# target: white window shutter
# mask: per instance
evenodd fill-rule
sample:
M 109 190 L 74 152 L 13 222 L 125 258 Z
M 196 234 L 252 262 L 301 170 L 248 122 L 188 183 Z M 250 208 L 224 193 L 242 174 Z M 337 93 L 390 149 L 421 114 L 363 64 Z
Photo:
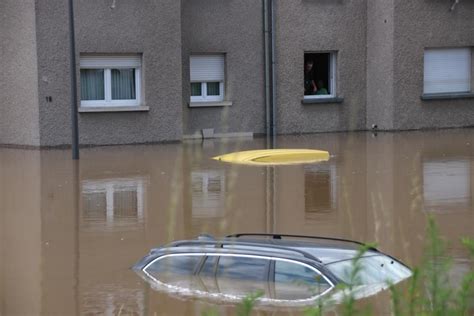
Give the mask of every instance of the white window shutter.
M 190 57 L 190 76 L 191 82 L 217 82 L 224 81 L 224 55 L 196 55 Z
M 424 56 L 424 93 L 446 93 L 467 92 L 471 92 L 471 50 L 468 48 L 442 48 L 440 49 L 426 49 Z
M 84 55 L 80 57 L 80 67 L 89 69 L 94 68 L 137 68 L 141 66 L 141 55 L 123 56 L 118 55 L 116 56 L 108 56 L 92 55 L 88 56 Z

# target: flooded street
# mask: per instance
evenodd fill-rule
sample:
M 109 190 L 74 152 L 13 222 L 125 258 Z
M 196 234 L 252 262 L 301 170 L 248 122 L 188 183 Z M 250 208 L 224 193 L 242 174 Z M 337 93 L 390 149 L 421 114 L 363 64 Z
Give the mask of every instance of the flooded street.
M 421 132 L 381 133 L 341 133 L 278 137 L 277 148 L 311 148 L 330 151 L 331 159 L 327 162 L 303 165 L 264 167 L 234 165 L 213 160 L 214 156 L 240 150 L 267 148 L 265 138 L 193 141 L 176 144 L 83 148 L 80 162 L 72 162 L 70 150 L 36 150 L 0 148 L 0 315 L 132 315 L 200 315 L 204 311 L 215 307 L 222 315 L 234 313 L 233 307 L 156 292 L 129 268 L 152 248 L 173 240 L 192 238 L 203 232 L 218 236 L 241 232 L 280 233 L 328 236 L 377 243 L 380 250 L 397 258 L 411 266 L 418 265 L 422 259 L 428 215 L 433 215 L 439 225 L 441 232 L 449 241 L 449 254 L 454 258 L 450 272 L 454 281 L 459 280 L 469 268 L 468 255 L 459 241 L 462 236 L 474 237 L 474 213 L 472 208 L 474 189 L 474 129 Z M 270 315 L 301 312 L 290 308 L 257 312 Z M 375 306 L 385 312 L 389 306 Z

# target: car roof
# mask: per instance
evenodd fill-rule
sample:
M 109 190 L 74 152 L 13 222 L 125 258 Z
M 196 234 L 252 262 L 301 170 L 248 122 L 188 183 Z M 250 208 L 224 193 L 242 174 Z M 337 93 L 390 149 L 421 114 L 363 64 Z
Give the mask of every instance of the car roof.
M 201 251 L 205 247 L 207 253 L 209 249 L 217 248 L 219 252 L 232 252 L 242 254 L 246 253 L 253 254 L 262 254 L 280 257 L 304 259 L 311 260 L 323 265 L 356 257 L 363 244 L 356 241 L 335 238 L 294 235 L 268 234 L 237 234 L 218 239 L 208 235 L 202 235 L 195 239 L 172 242 L 164 247 L 155 249 L 155 252 L 168 252 Z M 367 256 L 378 254 L 378 250 L 374 248 L 370 248 L 363 256 Z

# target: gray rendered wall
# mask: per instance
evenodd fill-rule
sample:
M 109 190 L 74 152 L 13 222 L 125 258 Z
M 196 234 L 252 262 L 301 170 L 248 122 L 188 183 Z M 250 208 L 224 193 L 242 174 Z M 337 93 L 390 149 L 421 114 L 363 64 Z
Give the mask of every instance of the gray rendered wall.
M 277 105 L 278 109 L 277 126 L 278 133 L 306 133 L 324 131 L 340 131 L 364 129 L 366 116 L 366 54 L 367 8 L 366 1 L 328 0 L 303 0 L 299 1 L 276 1 L 276 19 Z M 304 51 L 308 52 L 329 51 L 337 51 L 337 95 L 344 98 L 344 102 L 340 104 L 316 104 L 302 105 L 304 90 Z
M 428 47 L 474 47 L 474 1 L 460 1 L 453 12 L 449 10 L 453 1 L 435 0 L 431 1 L 417 0 L 413 1 L 395 0 L 394 66 L 394 78 L 396 83 L 394 93 L 394 129 L 411 129 L 468 126 L 474 125 L 474 99 L 426 101 L 419 99 L 423 92 L 423 77 L 424 49 Z M 474 72 L 471 79 L 474 80 Z
M 0 144 L 8 144 L 34 146 L 39 146 L 39 125 L 38 102 L 37 62 L 35 28 L 35 0 L 1 0 L 0 5 L 0 96 L 1 101 L 0 106 Z
M 263 31 L 262 12 L 262 1 L 250 0 L 235 0 L 231 1 L 213 0 L 183 0 L 182 4 L 183 80 L 183 113 L 184 135 L 199 133 L 203 128 L 214 128 L 216 133 L 243 132 L 263 133 L 265 120 L 264 83 Z M 226 53 L 226 95 L 225 99 L 232 102 L 232 107 L 192 108 L 188 107 L 190 97 L 189 70 L 189 58 L 192 53 Z
M 138 53 L 143 54 L 143 85 L 145 105 L 150 107 L 149 112 L 83 113 L 79 114 L 80 144 L 112 144 L 137 143 L 180 140 L 182 131 L 181 62 L 181 41 L 180 1 L 172 0 L 150 0 L 137 2 L 133 0 L 105 1 L 83 0 L 75 2 L 75 15 L 77 62 L 79 65 L 79 53 Z M 41 145 L 48 146 L 71 144 L 70 105 L 68 20 L 67 1 L 58 0 L 38 1 L 37 8 L 37 28 L 38 48 Z M 46 96 L 52 96 L 53 102 L 46 102 Z
M 393 107 L 394 99 L 393 90 L 394 86 L 393 63 L 393 37 L 394 17 L 393 13 L 394 5 L 393 0 L 367 0 L 367 110 L 366 128 L 369 129 L 375 124 L 380 130 L 388 130 L 393 129 Z

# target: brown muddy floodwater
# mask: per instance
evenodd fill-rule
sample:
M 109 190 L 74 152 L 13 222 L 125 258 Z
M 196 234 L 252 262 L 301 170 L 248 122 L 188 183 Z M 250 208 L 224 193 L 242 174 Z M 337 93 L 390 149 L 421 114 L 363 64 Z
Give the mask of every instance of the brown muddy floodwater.
M 69 150 L 44 150 L 0 149 L 0 315 L 201 315 L 202 311 L 214 307 L 209 302 L 183 298 L 154 291 L 129 268 L 152 248 L 175 239 L 192 238 L 203 232 L 219 236 L 239 232 L 271 232 L 339 237 L 378 243 L 380 249 L 411 265 L 421 263 L 427 215 L 432 214 L 439 224 L 442 234 L 450 240 L 449 253 L 454 257 L 451 272 L 454 280 L 459 279 L 469 267 L 468 255 L 459 244 L 459 237 L 474 236 L 473 194 L 474 190 L 474 129 L 423 132 L 331 134 L 278 137 L 277 148 L 311 148 L 327 150 L 333 155 L 328 162 L 318 164 L 271 167 L 237 166 L 211 160 L 213 156 L 239 150 L 266 148 L 265 139 L 229 140 L 210 140 L 161 145 L 104 147 L 81 149 L 81 161 L 74 163 Z M 256 313 L 271 315 L 299 312 L 288 308 L 280 310 L 261 311 Z M 235 313 L 232 306 L 216 305 L 217 310 L 223 315 Z M 385 313 L 390 305 L 380 303 L 378 314 Z

